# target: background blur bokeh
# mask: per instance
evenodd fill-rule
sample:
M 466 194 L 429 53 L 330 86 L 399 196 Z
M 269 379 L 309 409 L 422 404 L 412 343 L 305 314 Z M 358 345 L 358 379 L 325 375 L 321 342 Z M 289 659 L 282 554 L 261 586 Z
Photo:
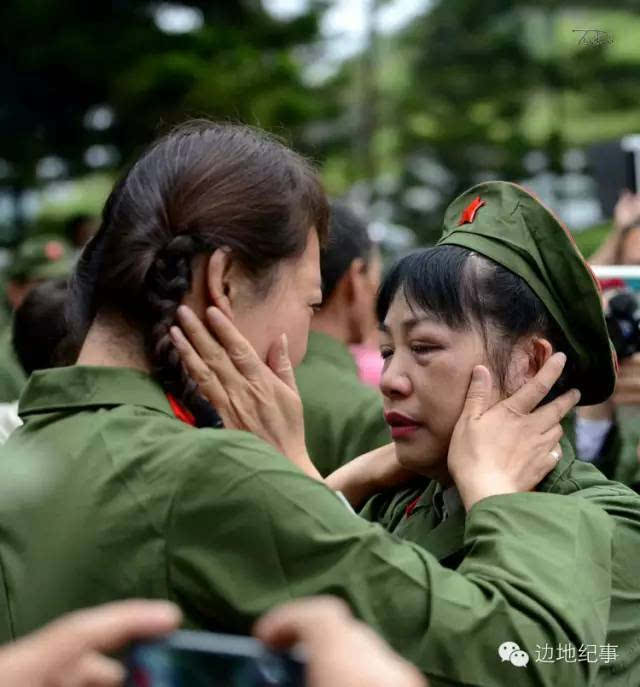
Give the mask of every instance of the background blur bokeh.
M 9 247 L 28 232 L 62 231 L 66 220 L 77 212 L 98 213 L 116 175 L 144 145 L 173 124 L 193 115 L 251 123 L 275 132 L 319 164 L 329 193 L 344 197 L 369 215 L 372 233 L 392 253 L 435 240 L 444 207 L 460 190 L 473 183 L 498 177 L 527 183 L 567 221 L 587 255 L 608 231 L 611 208 L 599 202 L 592 147 L 640 131 L 640 9 L 639 0 L 529 0 L 245 0 L 172 3 L 125 0 L 98 1 L 4 0 L 0 8 L 3 96 L 0 111 L 0 244 Z

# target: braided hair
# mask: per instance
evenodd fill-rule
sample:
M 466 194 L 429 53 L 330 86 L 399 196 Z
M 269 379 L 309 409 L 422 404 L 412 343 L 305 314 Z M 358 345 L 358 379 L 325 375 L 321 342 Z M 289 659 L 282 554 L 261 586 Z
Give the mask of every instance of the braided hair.
M 169 329 L 175 322 L 177 308 L 191 288 L 193 258 L 225 246 L 255 280 L 267 289 L 277 263 L 303 253 L 309 229 L 314 226 L 322 244 L 326 239 L 329 207 L 321 185 L 310 164 L 273 137 L 250 127 L 196 120 L 181 125 L 151 145 L 115 186 L 104 207 L 100 228 L 83 252 L 71 280 L 66 312 L 70 334 L 78 349 L 98 311 L 115 311 L 143 333 L 148 357 L 157 381 L 196 414 L 201 410 L 194 380 L 189 378 L 169 337 Z

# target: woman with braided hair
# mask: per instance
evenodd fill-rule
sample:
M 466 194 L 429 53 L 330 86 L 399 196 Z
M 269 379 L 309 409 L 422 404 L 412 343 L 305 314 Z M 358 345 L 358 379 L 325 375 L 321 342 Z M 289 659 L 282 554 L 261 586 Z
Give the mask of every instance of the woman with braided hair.
M 577 567 L 569 519 L 602 532 L 600 511 L 589 506 L 566 508 L 559 502 L 548 521 L 543 509 L 528 506 L 540 496 L 510 501 L 513 492 L 529 490 L 556 462 L 549 457 L 557 421 L 576 401 L 570 393 L 555 400 L 555 420 L 532 409 L 541 401 L 540 391 L 561 375 L 562 357 L 554 356 L 512 400 L 523 415 L 508 414 L 501 403 L 480 414 L 476 411 L 484 389 L 471 385 L 456 454 L 448 457 L 468 483 L 466 538 L 471 551 L 460 571 L 447 570 L 429 553 L 354 515 L 333 491 L 313 478 L 301 419 L 279 415 L 278 403 L 258 404 L 260 434 L 210 426 L 216 420 L 182 367 L 169 332 L 187 305 L 197 319 L 230 319 L 252 347 L 232 349 L 236 362 L 251 364 L 253 354 L 268 365 L 281 393 L 296 399 L 292 368 L 304 354 L 310 318 L 321 294 L 319 250 L 326 238 L 327 202 L 314 171 L 301 157 L 267 135 L 250 128 L 199 121 L 181 126 L 153 144 L 131 167 L 109 196 L 98 233 L 84 250 L 71 283 L 68 310 L 70 335 L 80 352 L 76 365 L 34 372 L 19 403 L 23 424 L 2 448 L 3 479 L 0 485 L 0 642 L 19 636 L 71 609 L 125 597 L 167 598 L 178 602 L 190 627 L 245 632 L 265 610 L 293 597 L 327 593 L 339 594 L 398 650 L 436 680 L 463 681 L 473 663 L 474 684 L 494 684 L 489 656 L 505 638 L 556 643 L 591 632 L 600 601 L 600 587 L 586 575 L 571 582 L 582 603 L 569 611 L 556 605 L 557 589 L 565 589 L 564 571 Z M 596 535 L 581 550 L 606 576 L 609 563 L 605 538 Z M 532 512 L 539 526 L 530 535 L 530 551 L 513 550 L 515 533 L 528 526 Z M 543 545 L 555 553 L 556 567 L 543 573 L 535 568 L 536 548 Z M 520 671 L 517 684 L 539 684 L 539 670 Z M 499 448 L 487 447 L 480 439 L 499 430 L 504 435 Z M 460 644 L 449 641 L 452 636 L 465 640 L 466 663 L 459 660 Z M 285 440 L 278 443 L 283 422 L 293 425 Z M 471 453 L 477 471 L 463 469 Z M 525 419 L 530 440 L 521 438 Z

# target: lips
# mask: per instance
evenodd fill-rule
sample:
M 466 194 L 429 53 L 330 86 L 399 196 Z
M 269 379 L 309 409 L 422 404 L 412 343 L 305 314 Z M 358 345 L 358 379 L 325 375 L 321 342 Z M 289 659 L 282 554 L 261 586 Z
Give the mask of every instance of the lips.
M 386 421 L 389 425 L 391 429 L 391 435 L 394 440 L 400 438 L 405 437 L 410 435 L 421 427 L 421 423 L 408 416 L 392 411 L 384 414 L 384 416 Z

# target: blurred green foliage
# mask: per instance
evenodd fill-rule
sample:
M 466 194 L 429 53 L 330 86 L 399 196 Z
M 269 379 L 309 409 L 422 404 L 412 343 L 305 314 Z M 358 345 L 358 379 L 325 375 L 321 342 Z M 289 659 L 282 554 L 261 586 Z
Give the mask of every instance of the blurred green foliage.
M 90 179 L 62 205 L 46 198 L 42 211 L 55 222 L 72 209 L 96 208 L 103 185 L 158 133 L 191 115 L 253 123 L 284 136 L 292 145 L 321 163 L 328 191 L 338 196 L 357 184 L 364 185 L 372 216 L 414 229 L 420 242 L 430 242 L 437 235 L 444 206 L 463 188 L 488 178 L 523 179 L 528 173 L 523 161 L 530 150 L 545 151 L 552 171 L 561 171 L 564 151 L 635 131 L 640 121 L 640 19 L 637 0 L 576 0 L 571 5 L 555 0 L 433 0 L 423 14 L 397 34 L 376 36 L 372 31 L 365 53 L 345 62 L 336 75 L 318 85 L 305 78 L 305 68 L 318 52 L 320 19 L 332 0 L 309 0 L 306 11 L 291 21 L 279 20 L 267 12 L 259 0 L 184 0 L 203 13 L 204 26 L 186 34 L 163 33 L 153 20 L 152 3 L 139 0 L 83 1 L 5 0 L 0 7 L 0 34 L 5 60 L 0 66 L 5 98 L 0 108 L 0 155 L 10 166 L 3 183 L 17 193 L 43 183 L 36 177 L 37 162 L 50 155 L 63 159 L 69 179 L 93 173 L 85 157 L 90 145 L 112 146 L 119 156 L 105 167 L 97 185 Z M 85 127 L 87 111 L 104 103 L 114 110 L 114 124 L 101 131 Z M 614 41 L 595 46 L 581 44 L 578 28 L 607 30 Z M 595 229 L 578 235 L 588 253 L 606 229 Z
M 63 158 L 72 178 L 88 171 L 83 155 L 90 144 L 115 145 L 123 164 L 161 131 L 191 115 L 238 120 L 286 134 L 297 147 L 305 147 L 299 129 L 310 121 L 334 114 L 333 102 L 301 81 L 299 66 L 293 56 L 295 47 L 316 40 L 322 3 L 311 3 L 308 12 L 291 22 L 277 21 L 255 0 L 219 1 L 189 0 L 188 5 L 200 9 L 205 19 L 201 29 L 177 35 L 160 31 L 153 19 L 153 3 L 135 0 L 44 2 L 40 0 L 4 0 L 0 8 L 0 22 L 3 52 L 9 57 L 0 69 L 5 97 L 0 112 L 0 154 L 11 166 L 10 182 L 23 187 L 36 183 L 36 161 L 51 154 Z M 83 121 L 89 108 L 107 103 L 115 113 L 114 125 L 102 131 L 88 130 Z

